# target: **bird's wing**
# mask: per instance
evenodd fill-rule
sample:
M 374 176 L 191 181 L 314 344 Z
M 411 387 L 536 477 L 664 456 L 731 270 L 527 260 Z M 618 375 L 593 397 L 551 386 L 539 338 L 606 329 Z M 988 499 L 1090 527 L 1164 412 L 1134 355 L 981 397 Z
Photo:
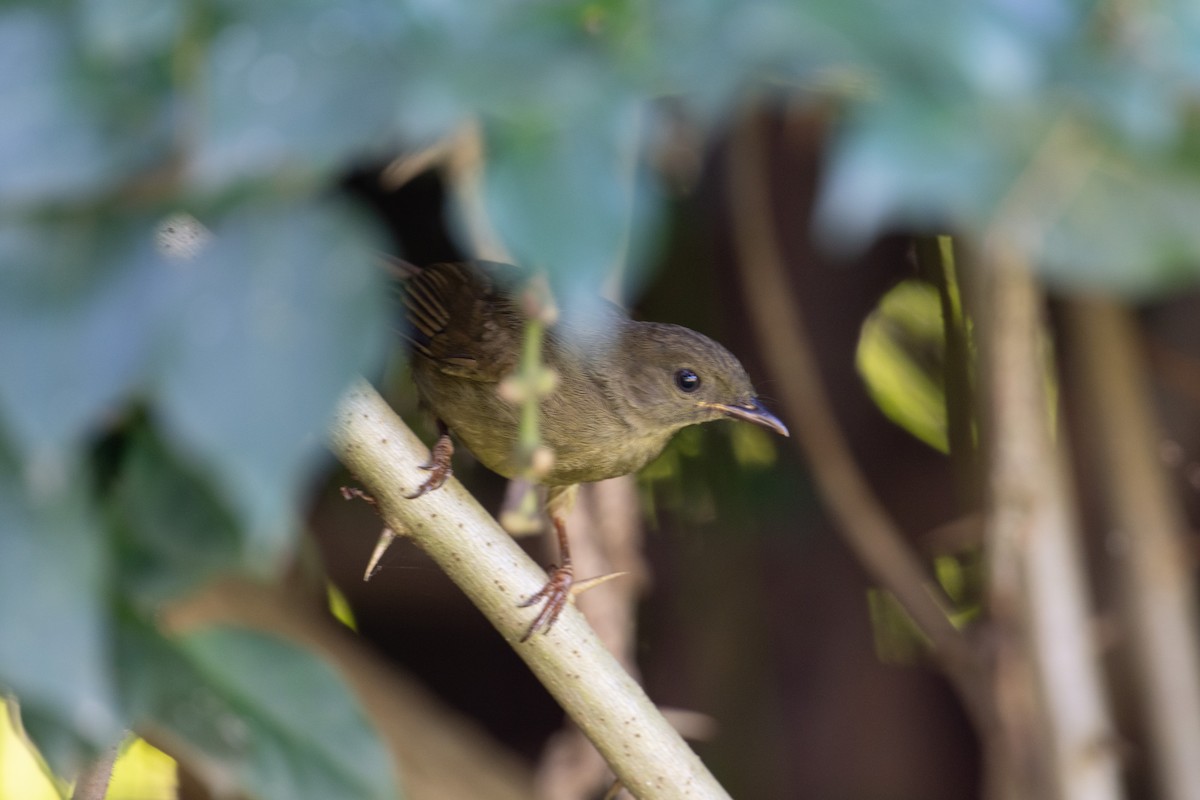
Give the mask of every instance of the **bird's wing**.
M 404 303 L 411 330 L 409 338 L 416 354 L 428 359 L 443 373 L 471 380 L 490 382 L 498 381 L 513 370 L 519 357 L 524 320 L 514 295 L 529 277 L 529 272 L 510 265 L 487 262 L 441 263 L 425 267 L 404 282 Z

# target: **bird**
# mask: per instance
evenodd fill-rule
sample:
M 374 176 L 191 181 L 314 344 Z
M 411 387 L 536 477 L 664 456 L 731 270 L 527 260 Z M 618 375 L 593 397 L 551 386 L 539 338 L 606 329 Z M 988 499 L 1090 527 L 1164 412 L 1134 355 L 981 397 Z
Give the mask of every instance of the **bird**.
M 565 314 L 544 329 L 543 362 L 557 376 L 553 387 L 539 399 L 540 444 L 552 454 L 533 480 L 547 487 L 545 507 L 556 533 L 560 564 L 552 565 L 543 588 L 520 605 L 543 605 L 520 641 L 552 628 L 569 599 L 575 581 L 565 520 L 579 484 L 635 473 L 660 454 L 675 433 L 686 426 L 727 418 L 753 423 L 788 437 L 788 429 L 759 399 L 743 366 L 726 348 L 701 333 L 673 324 L 634 320 L 615 305 L 599 299 L 589 312 L 574 318 Z M 427 464 L 428 477 L 408 498 L 415 499 L 442 486 L 451 475 L 455 438 L 487 468 L 510 480 L 526 473 L 527 458 L 519 455 L 520 408 L 501 388 L 520 363 L 525 327 L 531 315 L 528 290 L 539 273 L 531 268 L 484 260 L 436 263 L 420 268 L 394 258 L 392 271 L 399 274 L 412 357 L 411 370 L 420 404 L 435 417 L 438 435 Z

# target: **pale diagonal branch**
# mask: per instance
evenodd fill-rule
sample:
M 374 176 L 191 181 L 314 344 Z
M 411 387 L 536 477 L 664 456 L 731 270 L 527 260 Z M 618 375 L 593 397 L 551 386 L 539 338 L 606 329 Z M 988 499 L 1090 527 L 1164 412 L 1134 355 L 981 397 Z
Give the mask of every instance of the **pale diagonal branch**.
M 575 608 L 568 608 L 550 632 L 519 644 L 533 614 L 517 604 L 543 586 L 546 576 L 455 479 L 414 502 L 403 497 L 424 479 L 417 465 L 424 463 L 428 451 L 371 386 L 360 382 L 343 397 L 331 430 L 331 443 L 336 454 L 373 494 L 386 524 L 393 529 L 404 528 L 480 609 L 600 751 L 629 790 L 641 800 L 724 798 L 728 796 L 694 753 L 601 643 Z

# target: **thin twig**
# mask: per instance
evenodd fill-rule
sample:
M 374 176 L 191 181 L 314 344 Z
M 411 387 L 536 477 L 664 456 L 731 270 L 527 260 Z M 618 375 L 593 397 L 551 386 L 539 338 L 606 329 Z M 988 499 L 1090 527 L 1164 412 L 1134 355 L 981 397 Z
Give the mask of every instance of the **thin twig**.
M 1192 567 L 1186 555 L 1184 516 L 1179 499 L 1171 489 L 1156 448 L 1161 436 L 1146 392 L 1148 376 L 1139 345 L 1140 335 L 1129 311 L 1104 298 L 1077 298 L 1065 304 L 1065 318 L 1070 334 L 1072 364 L 1079 369 L 1081 394 L 1094 415 L 1093 430 L 1103 456 L 1100 469 L 1111 522 L 1124 546 L 1125 558 L 1115 559 L 1121 574 L 1134 657 L 1150 739 L 1149 757 L 1154 766 L 1160 795 L 1171 800 L 1194 800 L 1200 796 L 1200 649 L 1197 642 L 1198 625 Z
M 749 316 L 761 348 L 777 382 L 796 441 L 803 450 L 825 503 L 839 524 L 838 529 L 870 574 L 894 595 L 932 645 L 933 651 L 970 711 L 980 722 L 988 717 L 978 660 L 970 645 L 950 621 L 950 603 L 934 582 L 865 480 L 840 429 L 825 389 L 807 332 L 786 277 L 787 267 L 777 239 L 769 193 L 767 155 L 764 130 L 753 114 L 749 114 L 734 135 L 728 175 L 734 218 L 734 237 L 744 289 L 752 312 Z
M 83 769 L 77 779 L 70 800 L 102 800 L 106 797 L 113 770 L 119 753 L 119 743 L 113 745 L 100 754 L 93 762 Z
M 953 475 L 964 505 L 969 508 L 978 508 L 981 500 L 979 457 L 975 425 L 978 415 L 974 370 L 975 358 L 959 279 L 960 269 L 953 237 L 945 235 L 918 238 L 915 247 L 918 267 L 926 280 L 938 289 L 943 318 L 944 356 L 943 380 L 945 400 L 947 439 Z
M 637 683 L 618 664 L 574 608 L 568 608 L 550 631 L 519 644 L 533 614 L 517 604 L 538 591 L 547 577 L 455 479 L 415 501 L 403 497 L 424 479 L 418 467 L 427 458 L 427 450 L 370 386 L 360 382 L 344 396 L 331 429 L 333 451 L 363 482 L 378 501 L 383 520 L 394 529 L 402 526 L 479 608 L 602 753 L 622 782 L 641 800 L 723 798 L 729 797 Z

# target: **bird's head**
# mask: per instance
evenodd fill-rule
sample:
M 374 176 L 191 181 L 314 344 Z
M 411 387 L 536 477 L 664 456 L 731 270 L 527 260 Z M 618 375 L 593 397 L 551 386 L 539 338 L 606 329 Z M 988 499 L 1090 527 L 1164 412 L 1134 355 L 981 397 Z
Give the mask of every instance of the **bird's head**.
M 621 358 L 625 378 L 623 392 L 631 414 L 644 424 L 660 430 L 672 432 L 686 426 L 724 418 L 733 418 L 761 425 L 785 436 L 789 435 L 787 427 L 761 404 L 742 365 L 727 349 L 704 335 L 677 325 L 641 322 L 628 327 L 616 348 Z

